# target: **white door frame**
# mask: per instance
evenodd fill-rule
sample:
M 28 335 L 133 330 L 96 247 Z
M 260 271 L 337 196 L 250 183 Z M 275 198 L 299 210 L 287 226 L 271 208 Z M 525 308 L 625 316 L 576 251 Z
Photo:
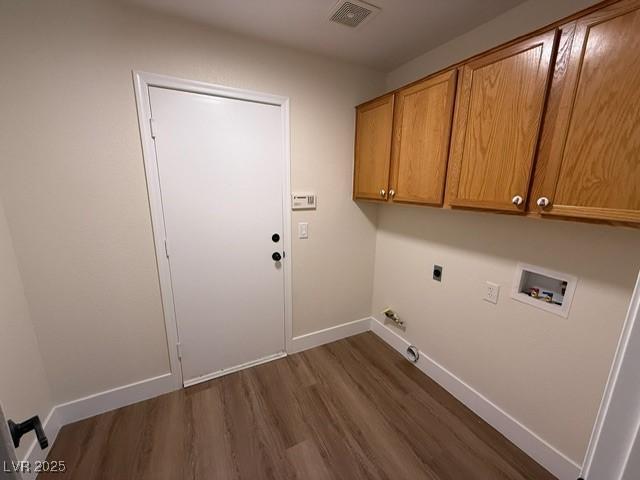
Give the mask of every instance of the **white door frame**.
M 283 132 L 283 150 L 285 159 L 282 206 L 283 210 L 284 264 L 284 319 L 285 349 L 289 349 L 292 336 L 292 309 L 291 276 L 292 253 L 291 244 L 290 146 L 289 123 L 289 98 L 229 87 L 139 71 L 133 71 L 134 84 L 145 171 L 151 216 L 155 249 L 164 315 L 171 372 L 176 390 L 183 387 L 183 377 L 178 351 L 179 338 L 175 312 L 169 264 L 165 248 L 166 234 L 155 145 L 151 129 L 151 108 L 149 94 L 149 87 L 157 87 L 275 105 L 281 107 Z
M 588 480 L 606 479 L 611 480 L 619 480 L 624 476 L 635 442 L 639 441 L 640 429 L 640 406 L 637 402 L 640 397 L 640 385 L 638 381 L 638 365 L 640 361 L 640 275 L 639 273 L 603 396 L 581 471 L 581 478 Z

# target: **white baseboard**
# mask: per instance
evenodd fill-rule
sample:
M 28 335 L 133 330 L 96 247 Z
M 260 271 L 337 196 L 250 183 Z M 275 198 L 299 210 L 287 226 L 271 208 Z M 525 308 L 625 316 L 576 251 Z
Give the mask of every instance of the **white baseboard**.
M 176 384 L 175 375 L 168 373 L 159 376 L 112 389 L 58 405 L 54 408 L 50 417 L 56 420 L 57 429 L 64 425 L 78 421 L 173 391 L 182 386 Z M 315 347 L 353 335 L 370 330 L 371 316 L 362 319 L 339 325 L 293 338 L 289 343 L 286 353 L 293 353 Z M 285 356 L 284 352 L 254 363 L 258 364 Z M 254 365 L 241 365 L 236 370 Z M 199 382 L 192 380 L 192 385 Z M 214 374 L 213 378 L 220 375 Z
M 65 425 L 135 403 L 149 399 L 176 390 L 175 377 L 170 373 L 162 375 L 112 389 L 62 404 L 55 407 L 60 424 Z
M 420 352 L 420 358 L 416 365 L 421 370 L 535 460 L 561 480 L 574 480 L 579 476 L 580 466 L 560 452 L 496 405 L 423 352 Z M 113 389 L 59 405 L 53 408 L 43 424 L 46 433 L 52 446 L 61 427 L 68 424 L 170 392 L 178 388 L 174 375 L 169 373 Z M 291 354 L 305 350 L 371 330 L 394 349 L 404 355 L 409 342 L 373 317 L 368 317 L 361 319 L 292 338 L 287 346 L 287 353 Z M 34 440 L 24 459 L 33 462 L 46 459 L 48 450 L 41 451 Z M 35 476 L 24 474 L 24 480 L 34 480 Z
M 176 381 L 174 375 L 169 373 L 102 392 L 59 405 L 54 406 L 43 423 L 43 428 L 50 444 L 47 449 L 42 451 L 34 438 L 24 458 L 33 467 L 39 461 L 45 460 L 61 428 L 65 425 L 103 413 L 167 393 L 176 389 Z M 23 480 L 35 480 L 36 472 L 22 473 Z
M 174 375 L 169 373 L 112 389 L 58 405 L 53 408 L 43 423 L 50 447 L 44 450 L 40 449 L 34 439 L 24 459 L 34 464 L 35 462 L 45 460 L 50 448 L 53 444 L 61 428 L 65 425 L 171 392 L 179 388 Z M 362 319 L 346 323 L 293 338 L 288 345 L 287 351 L 248 365 L 242 365 L 235 370 L 255 365 L 286 356 L 287 353 L 295 353 L 370 330 L 372 317 L 367 317 Z M 35 474 L 23 474 L 24 480 L 35 480 Z M 193 385 L 200 381 L 192 381 Z
M 175 375 L 168 373 L 162 375 L 112 389 L 58 405 L 52 409 L 43 425 L 51 446 L 62 426 L 158 396 L 175 390 L 181 386 L 176 384 Z M 371 322 L 371 316 L 294 338 L 289 342 L 287 353 L 294 353 L 335 341 L 349 336 L 369 331 Z M 24 459 L 33 462 L 45 459 L 49 449 L 41 450 L 34 439 Z M 284 352 L 248 365 L 243 365 L 235 369 L 236 370 L 286 356 Z M 36 477 L 25 473 L 24 480 L 32 480 Z
M 24 458 L 32 468 L 39 462 L 46 460 L 49 450 L 54 443 L 62 426 L 55 406 L 49 413 L 42 423 L 45 434 L 47 437 L 49 445 L 47 449 L 42 450 L 38 444 L 36 439 L 33 439 L 31 444 Z M 37 473 L 35 472 L 22 473 L 23 480 L 35 480 Z
M 365 318 L 345 323 L 332 327 L 292 338 L 287 347 L 287 354 L 295 353 L 319 346 L 351 336 L 369 331 L 372 317 L 365 317 Z
M 566 456 L 481 394 L 421 351 L 416 365 L 420 370 L 436 382 L 540 464 L 561 480 L 574 480 L 580 476 L 580 466 Z M 404 356 L 410 343 L 388 327 L 373 317 L 371 323 L 371 330 L 383 340 Z

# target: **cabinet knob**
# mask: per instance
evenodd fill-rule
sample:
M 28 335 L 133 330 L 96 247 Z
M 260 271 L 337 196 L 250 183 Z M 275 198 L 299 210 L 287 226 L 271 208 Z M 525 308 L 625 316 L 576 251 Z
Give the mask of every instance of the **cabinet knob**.
M 538 198 L 536 203 L 540 208 L 544 208 L 550 205 L 550 200 L 546 197 L 542 197 Z
M 390 189 L 389 192 L 389 196 L 392 198 L 394 198 L 395 194 L 395 191 L 392 189 Z
M 518 195 L 517 195 L 512 198 L 512 204 L 516 206 L 518 206 L 522 205 L 524 200 L 522 196 Z
M 385 198 L 386 192 L 384 189 L 381 189 L 380 192 L 380 196 L 383 198 Z

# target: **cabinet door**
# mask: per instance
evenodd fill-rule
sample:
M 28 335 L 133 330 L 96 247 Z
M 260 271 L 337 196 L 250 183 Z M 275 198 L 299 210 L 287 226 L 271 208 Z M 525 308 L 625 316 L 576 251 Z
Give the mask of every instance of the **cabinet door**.
M 394 121 L 394 131 L 392 148 L 391 185 L 390 196 L 393 201 L 438 205 L 442 205 L 448 157 L 456 86 L 457 70 L 452 70 L 401 90 L 396 95 Z
M 462 77 L 455 118 L 452 151 L 449 168 L 448 183 L 448 201 L 453 206 L 482 208 L 517 212 L 524 210 L 544 105 L 556 32 L 552 31 L 489 54 L 464 65 L 461 72 Z
M 640 222 L 640 0 L 627 0 L 612 5 L 582 18 L 564 28 L 549 100 L 549 112 L 546 117 L 532 192 L 532 208 L 544 214 L 621 221 Z M 536 205 L 537 199 L 541 199 L 542 208 Z
M 361 199 L 386 200 L 388 192 L 390 159 L 394 98 L 393 94 L 390 94 L 357 107 L 355 150 L 354 185 L 354 198 Z

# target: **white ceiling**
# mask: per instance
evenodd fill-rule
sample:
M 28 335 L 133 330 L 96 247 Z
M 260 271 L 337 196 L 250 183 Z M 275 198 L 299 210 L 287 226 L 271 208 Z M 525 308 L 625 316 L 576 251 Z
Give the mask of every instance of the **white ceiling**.
M 133 3 L 210 24 L 215 27 L 268 41 L 334 57 L 388 71 L 421 54 L 483 23 L 525 0 L 369 0 L 383 9 L 374 19 L 354 29 L 328 21 L 329 13 L 338 0 L 127 0 Z

